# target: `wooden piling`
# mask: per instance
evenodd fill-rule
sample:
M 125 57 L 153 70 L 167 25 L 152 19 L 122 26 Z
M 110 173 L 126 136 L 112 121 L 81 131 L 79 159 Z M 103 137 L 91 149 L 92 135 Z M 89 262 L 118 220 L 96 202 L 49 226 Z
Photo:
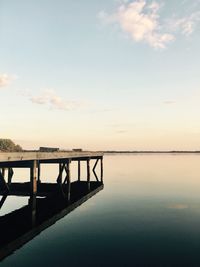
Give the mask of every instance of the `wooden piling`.
M 62 163 L 59 163 L 59 179 L 58 179 L 60 184 L 61 182 L 62 184 L 63 172 L 64 167 Z
M 8 185 L 10 185 L 12 181 L 12 178 L 14 173 L 13 168 L 9 167 L 11 168 L 8 168 Z
M 38 162 L 38 164 L 37 168 L 38 166 L 37 171 L 37 179 L 38 183 L 41 183 L 41 169 L 40 162 Z
M 38 161 L 35 160 L 31 161 L 30 172 L 30 195 L 33 196 L 37 194 L 37 162 Z

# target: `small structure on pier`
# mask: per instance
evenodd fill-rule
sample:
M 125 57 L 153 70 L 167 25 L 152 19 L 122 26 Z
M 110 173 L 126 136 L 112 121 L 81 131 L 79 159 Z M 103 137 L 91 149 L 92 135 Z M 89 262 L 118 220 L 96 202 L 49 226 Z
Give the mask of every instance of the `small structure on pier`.
M 49 147 L 40 147 L 39 150 L 41 152 L 58 152 L 59 150 L 59 148 Z
M 72 151 L 77 152 L 82 152 L 83 151 L 82 148 L 73 148 Z

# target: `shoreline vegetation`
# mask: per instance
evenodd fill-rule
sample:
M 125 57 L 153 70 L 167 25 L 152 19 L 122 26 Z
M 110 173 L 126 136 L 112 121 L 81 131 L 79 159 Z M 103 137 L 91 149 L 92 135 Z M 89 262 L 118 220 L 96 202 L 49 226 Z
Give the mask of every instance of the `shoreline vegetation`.
M 0 152 L 22 152 L 23 150 L 21 146 L 17 144 L 16 144 L 10 139 L 4 139 L 0 138 Z
M 27 150 L 23 149 L 20 145 L 16 144 L 10 139 L 1 139 L 0 137 L 0 152 L 47 152 L 91 152 L 87 150 L 78 149 L 74 149 L 70 150 L 55 148 L 44 148 L 47 150 L 41 150 L 41 148 L 38 150 Z M 100 152 L 106 154 L 200 154 L 200 150 L 160 150 L 162 151 L 156 150 L 102 150 L 98 151 L 94 151 L 96 152 Z

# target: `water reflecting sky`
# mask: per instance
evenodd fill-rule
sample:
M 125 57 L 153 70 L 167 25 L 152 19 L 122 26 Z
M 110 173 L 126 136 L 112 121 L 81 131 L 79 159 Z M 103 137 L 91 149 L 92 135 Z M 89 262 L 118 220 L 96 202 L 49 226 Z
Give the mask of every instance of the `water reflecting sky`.
M 49 228 L 44 231 L 38 236 L 0 263 L 2 267 L 15 266 L 84 266 L 200 266 L 200 155 L 158 155 L 113 155 L 105 156 L 104 163 L 104 177 L 105 189 L 100 192 L 81 206 Z M 5 204 L 0 214 L 4 214 L 16 205 L 16 198 L 11 198 Z M 57 172 L 55 168 L 45 166 L 43 173 L 48 174 L 47 180 L 55 178 Z M 20 206 L 27 202 L 27 199 L 19 200 Z

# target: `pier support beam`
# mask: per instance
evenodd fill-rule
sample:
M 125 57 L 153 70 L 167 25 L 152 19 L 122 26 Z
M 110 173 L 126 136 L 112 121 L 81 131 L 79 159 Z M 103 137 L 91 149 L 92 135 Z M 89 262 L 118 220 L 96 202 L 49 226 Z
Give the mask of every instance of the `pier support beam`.
M 14 172 L 12 168 L 10 168 L 12 167 L 8 168 L 8 185 L 11 185 L 12 179 Z
M 37 161 L 35 160 L 33 161 L 31 161 L 30 172 L 30 195 L 33 196 L 37 194 Z
M 65 165 L 66 164 L 59 163 L 59 173 L 56 181 L 57 181 L 58 184 L 62 184 L 62 180 L 63 172 Z
M 6 171 L 5 168 L 2 168 L 2 175 L 4 178 L 5 180 L 5 175 Z
M 6 193 L 9 192 L 9 187 L 6 182 L 5 179 L 5 168 L 1 168 L 3 169 L 0 169 L 0 189 Z
M 88 190 L 90 190 L 90 159 L 87 159 L 87 178 Z
M 67 200 L 70 201 L 71 195 L 71 173 L 70 168 L 71 160 L 68 160 L 66 167 L 66 177 L 64 183 L 68 182 L 67 183 Z
M 38 183 L 41 183 L 41 166 L 39 161 L 38 160 L 37 167 L 37 179 Z
M 96 159 L 95 165 L 94 165 L 93 169 L 92 169 L 95 177 L 98 182 L 99 182 L 99 180 L 95 170 L 97 165 L 99 161 L 99 159 Z

